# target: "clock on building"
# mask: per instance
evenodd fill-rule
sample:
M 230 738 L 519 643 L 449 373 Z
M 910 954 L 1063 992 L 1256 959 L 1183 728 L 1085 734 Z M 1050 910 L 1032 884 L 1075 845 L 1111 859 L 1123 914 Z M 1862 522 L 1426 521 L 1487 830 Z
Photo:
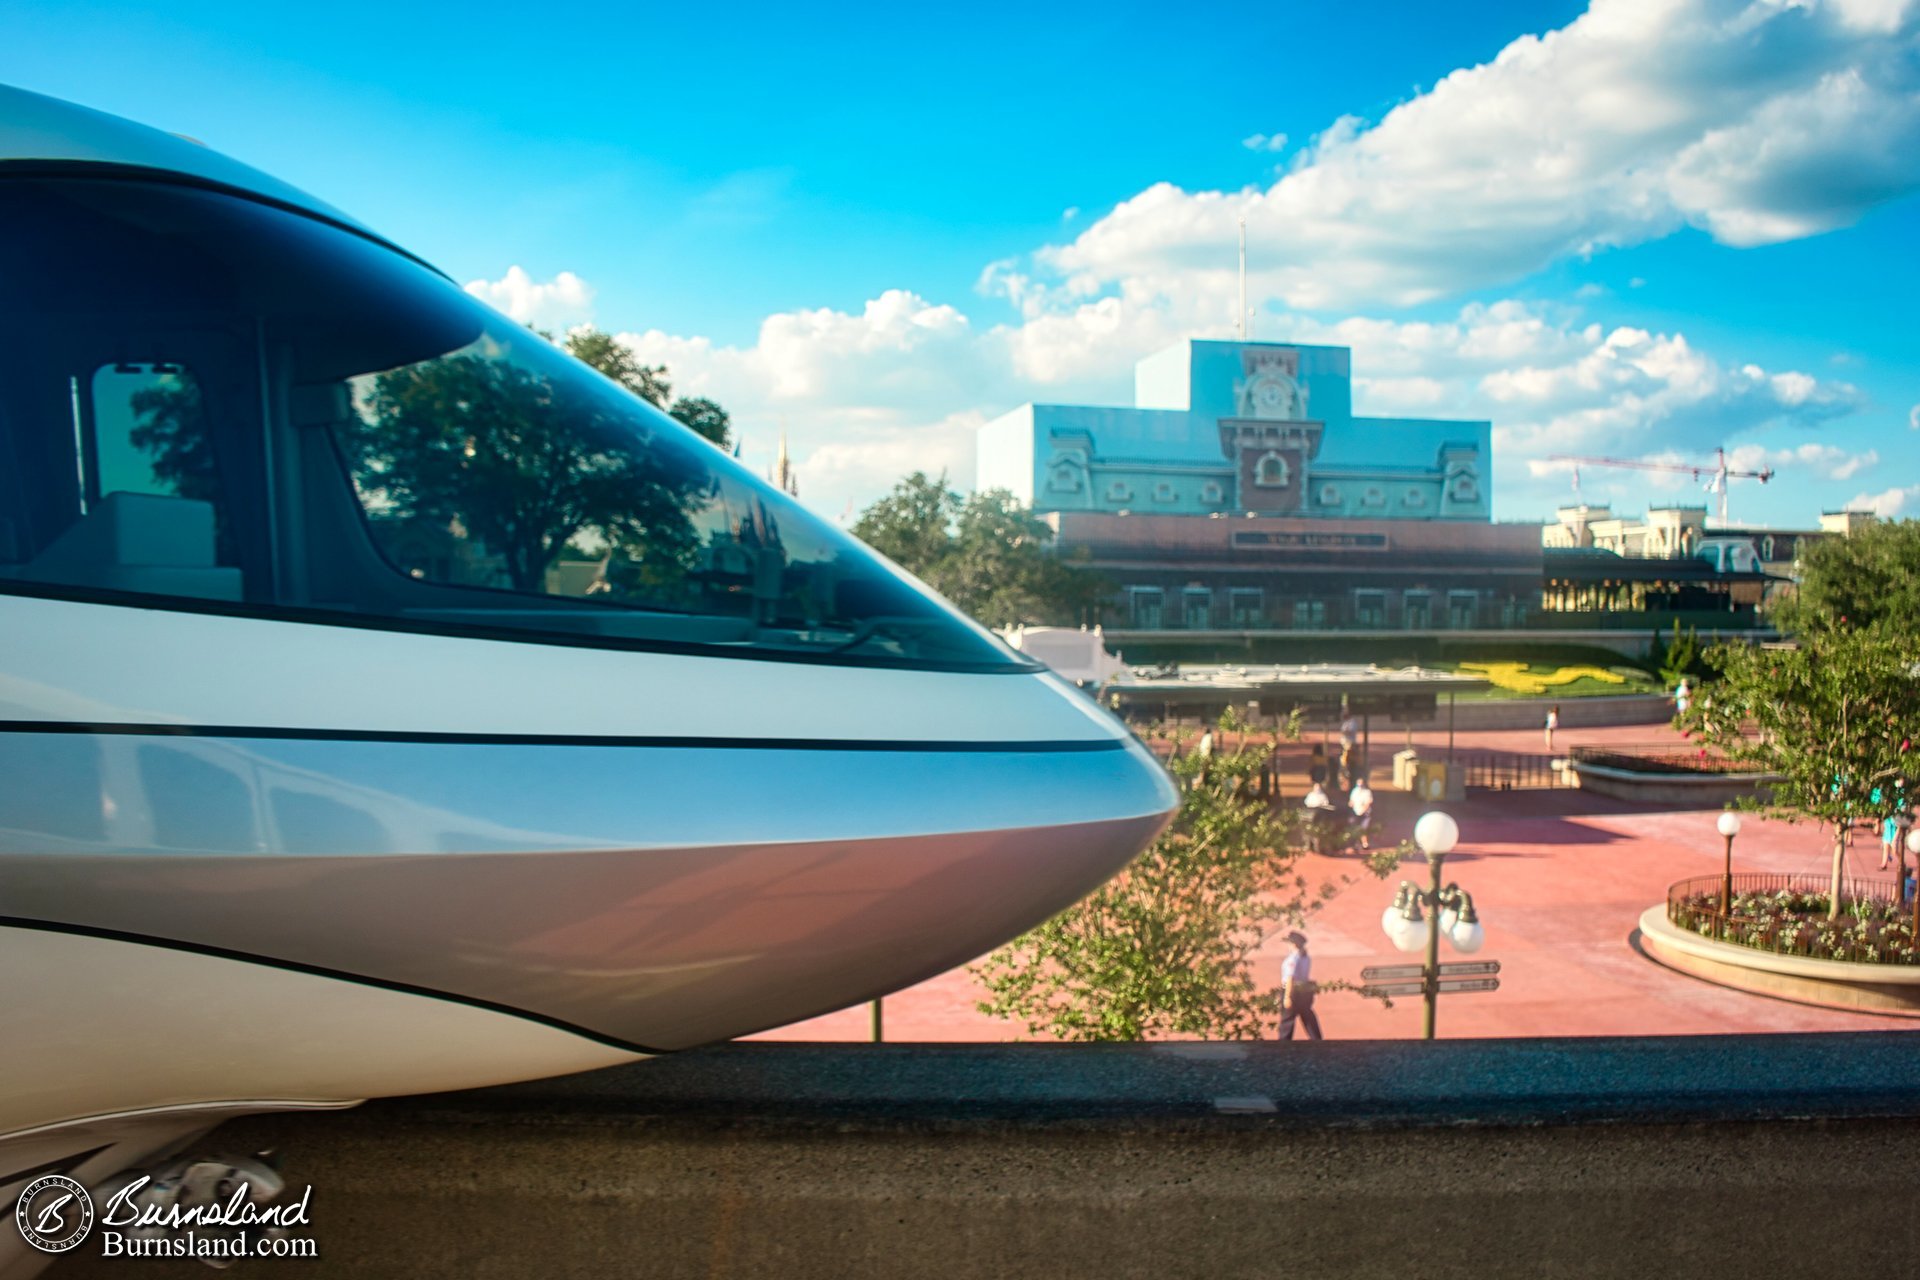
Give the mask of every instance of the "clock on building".
M 1294 379 L 1280 371 L 1268 371 L 1257 375 L 1246 384 L 1244 414 L 1257 419 L 1283 420 L 1295 417 L 1299 407 L 1298 387 Z

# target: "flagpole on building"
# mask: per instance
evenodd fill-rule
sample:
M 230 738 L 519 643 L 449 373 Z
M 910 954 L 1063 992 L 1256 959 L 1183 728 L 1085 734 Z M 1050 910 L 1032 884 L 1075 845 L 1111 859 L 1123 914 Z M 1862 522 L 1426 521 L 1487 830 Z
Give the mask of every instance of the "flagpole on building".
M 1246 225 L 1244 212 L 1238 218 L 1239 244 L 1238 309 L 1236 331 L 1241 341 L 1249 339 L 1247 319 L 1248 315 L 1246 291 Z

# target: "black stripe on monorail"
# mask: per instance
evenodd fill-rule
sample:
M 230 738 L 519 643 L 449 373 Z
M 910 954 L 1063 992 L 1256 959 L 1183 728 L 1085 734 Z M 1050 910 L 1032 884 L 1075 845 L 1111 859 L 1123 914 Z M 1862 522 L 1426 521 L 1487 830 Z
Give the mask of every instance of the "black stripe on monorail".
M 1125 750 L 1125 739 L 998 741 L 733 737 L 682 735 L 606 735 L 516 734 L 172 724 L 25 720 L 0 720 L 0 733 L 211 738 L 331 742 L 374 742 L 431 745 L 507 745 L 740 750 L 970 754 L 1068 754 Z
M 484 998 L 302 962 L 206 944 L 110 928 L 41 919 L 0 915 L 0 927 L 149 946 L 285 971 L 466 1006 L 547 1026 L 618 1050 L 649 1056 L 672 1052 L 635 1043 L 554 1017 Z

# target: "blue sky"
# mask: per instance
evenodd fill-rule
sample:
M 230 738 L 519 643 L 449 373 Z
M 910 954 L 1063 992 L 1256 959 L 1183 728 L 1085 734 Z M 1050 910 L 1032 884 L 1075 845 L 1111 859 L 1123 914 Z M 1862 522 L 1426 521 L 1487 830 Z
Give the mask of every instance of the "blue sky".
M 803 498 L 836 516 L 916 465 L 970 477 L 972 428 L 1023 400 L 1125 403 L 1133 361 L 1175 337 L 1232 332 L 1234 218 L 1248 216 L 1257 335 L 1354 344 L 1362 411 L 1492 418 L 1500 517 L 1543 516 L 1569 489 L 1541 460 L 1553 451 L 1697 459 L 1721 444 L 1781 479 L 1734 491 L 1734 516 L 1791 525 L 1860 499 L 1898 515 L 1920 514 L 1920 369 L 1910 312 L 1920 278 L 1920 64 L 1912 9 L 1898 0 L 1796 6 L 1681 0 L 1515 5 L 1259 5 L 1177 13 L 1164 7 L 662 6 L 591 15 L 437 4 L 331 6 L 322 23 L 259 4 L 92 5 L 15 0 L 0 11 L 0 79 L 190 134 L 349 210 L 526 319 L 601 325 L 734 410 L 753 458 L 786 427 L 802 464 Z M 1691 496 L 1624 473 L 1585 473 L 1583 492 L 1630 509 Z

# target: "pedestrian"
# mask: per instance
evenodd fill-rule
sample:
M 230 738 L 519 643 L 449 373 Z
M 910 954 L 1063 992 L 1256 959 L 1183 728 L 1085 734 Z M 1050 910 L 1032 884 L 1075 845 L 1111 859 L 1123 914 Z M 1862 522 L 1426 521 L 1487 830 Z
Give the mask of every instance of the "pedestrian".
M 1674 699 L 1678 714 L 1684 715 L 1687 711 L 1691 696 L 1691 687 L 1688 679 L 1683 676 L 1678 683 L 1674 695 Z
M 1311 958 L 1307 951 L 1307 937 L 1296 929 L 1286 934 L 1286 940 L 1292 947 L 1292 951 L 1283 963 L 1281 975 L 1281 1016 L 1277 1038 L 1283 1041 L 1293 1040 L 1296 1022 L 1305 1030 L 1308 1040 L 1320 1040 L 1324 1038 L 1313 1008 L 1316 987 L 1311 977 Z
M 1549 752 L 1553 749 L 1554 741 L 1554 735 L 1559 726 L 1559 707 L 1555 705 L 1549 708 L 1546 718 L 1544 734 L 1546 747 Z
M 1199 758 L 1199 771 L 1197 777 L 1197 785 L 1203 786 L 1208 782 L 1211 761 L 1214 745 L 1212 729 L 1208 728 L 1202 733 L 1196 748 L 1196 753 Z
M 1317 786 L 1327 783 L 1328 768 L 1324 744 L 1314 744 L 1310 754 L 1308 773 L 1309 781 Z
M 1359 744 L 1362 731 L 1361 719 L 1349 709 L 1343 707 L 1343 718 L 1339 726 L 1339 735 L 1341 743 L 1343 760 L 1351 756 Z
M 1348 804 L 1353 816 L 1352 824 L 1362 850 L 1370 850 L 1369 834 L 1374 797 L 1363 776 L 1356 780 L 1349 795 Z
M 1882 845 L 1880 869 L 1885 870 L 1898 851 L 1898 845 L 1900 838 L 1899 824 L 1892 815 L 1883 820 L 1881 831 L 1881 841 Z
M 1307 831 L 1308 847 L 1314 853 L 1327 853 L 1332 851 L 1334 843 L 1332 839 L 1333 803 L 1323 784 L 1314 782 L 1303 799 Z

